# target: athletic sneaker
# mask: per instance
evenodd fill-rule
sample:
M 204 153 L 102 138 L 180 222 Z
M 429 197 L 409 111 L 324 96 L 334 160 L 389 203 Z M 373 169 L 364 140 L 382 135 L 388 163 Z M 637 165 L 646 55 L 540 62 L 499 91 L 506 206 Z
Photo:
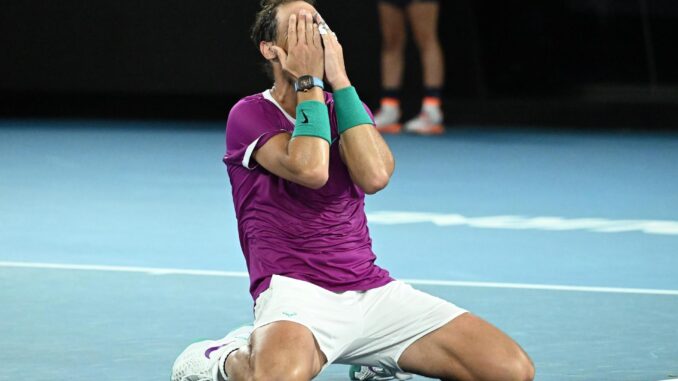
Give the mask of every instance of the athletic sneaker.
M 405 131 L 411 133 L 423 135 L 438 135 L 444 133 L 443 118 L 440 101 L 438 98 L 428 97 L 423 100 L 421 112 L 417 117 L 405 123 Z
M 399 122 L 401 112 L 397 101 L 390 101 L 382 100 L 380 108 L 374 118 L 376 127 L 379 132 L 386 134 L 397 134 L 401 132 L 402 126 Z
M 188 346 L 179 356 L 174 363 L 172 370 L 171 381 L 215 381 L 226 380 L 225 376 L 222 369 L 226 356 L 242 346 L 246 345 L 253 329 L 253 326 L 243 326 L 231 332 L 225 337 L 219 340 L 207 340 L 194 343 Z
M 394 380 L 407 380 L 413 377 L 412 375 L 405 373 L 397 372 L 393 374 L 389 371 L 380 367 L 363 366 L 357 365 L 352 365 L 349 370 L 349 378 L 353 381 L 371 381 Z

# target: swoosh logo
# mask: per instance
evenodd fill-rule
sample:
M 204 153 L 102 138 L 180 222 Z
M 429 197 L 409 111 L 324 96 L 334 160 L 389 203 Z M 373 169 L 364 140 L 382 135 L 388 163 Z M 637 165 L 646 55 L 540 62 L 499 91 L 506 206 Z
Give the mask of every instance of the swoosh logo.
M 204 353 L 205 357 L 209 359 L 210 359 L 211 353 L 229 344 L 230 344 L 230 342 L 219 345 L 211 347 L 207 349 Z
M 301 109 L 302 116 L 303 114 L 304 119 L 302 123 L 308 123 L 308 118 L 304 111 L 302 110 Z

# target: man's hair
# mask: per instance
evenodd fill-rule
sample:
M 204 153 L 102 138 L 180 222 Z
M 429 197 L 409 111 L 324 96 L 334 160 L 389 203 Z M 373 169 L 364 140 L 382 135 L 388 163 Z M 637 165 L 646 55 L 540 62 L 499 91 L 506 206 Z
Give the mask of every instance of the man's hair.
M 252 25 L 250 37 L 258 49 L 261 41 L 275 41 L 277 34 L 277 30 L 278 26 L 277 21 L 277 9 L 281 5 L 295 1 L 304 1 L 312 5 L 315 5 L 315 0 L 261 0 L 260 5 L 260 9 L 257 14 L 253 25 Z
M 276 40 L 277 36 L 277 30 L 278 26 L 277 19 L 277 11 L 279 6 L 295 1 L 304 1 L 314 6 L 315 6 L 315 0 L 261 0 L 260 5 L 261 9 L 257 12 L 254 23 L 251 28 L 251 32 L 250 36 L 257 49 L 259 49 L 260 42 L 265 41 L 267 42 Z M 270 79 L 274 79 L 272 66 L 267 60 L 262 67 Z

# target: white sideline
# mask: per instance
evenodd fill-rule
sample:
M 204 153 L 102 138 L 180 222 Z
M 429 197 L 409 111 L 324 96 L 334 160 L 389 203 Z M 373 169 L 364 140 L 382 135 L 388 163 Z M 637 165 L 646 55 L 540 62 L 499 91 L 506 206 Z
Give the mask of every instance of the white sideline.
M 581 292 L 602 293 L 661 295 L 678 296 L 678 290 L 662 289 L 628 288 L 557 285 L 514 283 L 486 282 L 439 280 L 411 279 L 400 279 L 403 281 L 415 285 L 424 285 L 458 287 L 513 289 Z M 137 267 L 121 266 L 95 265 L 49 263 L 0 261 L 0 268 L 22 268 L 64 270 L 96 271 L 142 273 L 153 275 L 178 275 L 247 278 L 248 274 L 244 272 L 220 271 L 172 268 Z
M 648 234 L 669 235 L 678 235 L 678 221 L 672 220 L 644 220 L 636 219 L 616 220 L 601 218 L 567 218 L 555 216 L 542 216 L 530 217 L 514 215 L 505 215 L 474 217 L 470 217 L 457 214 L 449 214 L 397 211 L 379 211 L 366 214 L 369 224 L 391 225 L 425 223 L 431 223 L 437 226 L 464 226 L 474 228 L 495 229 L 530 230 L 559 231 L 566 231 L 581 230 L 599 233 L 614 233 L 637 232 Z

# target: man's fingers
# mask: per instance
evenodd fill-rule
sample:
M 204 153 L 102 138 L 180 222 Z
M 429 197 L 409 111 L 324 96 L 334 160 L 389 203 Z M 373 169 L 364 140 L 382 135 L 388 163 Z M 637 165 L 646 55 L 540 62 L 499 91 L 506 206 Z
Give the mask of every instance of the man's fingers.
M 281 65 L 283 70 L 294 77 L 295 77 L 299 74 L 295 72 L 292 72 L 287 64 L 287 58 L 288 56 L 286 52 L 281 48 L 277 46 L 272 46 L 271 48 L 275 53 Z
M 305 13 L 304 17 L 305 19 L 306 39 L 307 43 L 309 46 L 313 46 L 314 42 L 313 37 L 314 32 L 313 21 L 311 16 L 309 13 Z
M 314 22 L 316 22 L 318 24 L 323 24 L 324 22 L 324 20 L 321 15 L 317 12 L 313 15 Z
M 319 32 L 322 38 L 323 43 L 326 50 L 329 49 L 334 49 L 334 42 L 332 36 L 332 32 L 326 32 L 328 31 L 323 32 L 322 28 L 322 24 L 320 27 L 319 25 Z
M 296 46 L 298 41 L 297 36 L 297 18 L 296 14 L 291 14 L 288 23 L 288 49 L 290 49 L 295 46 Z
M 331 30 L 329 26 L 320 15 L 321 14 L 316 13 L 315 18 L 318 22 L 319 26 L 319 31 L 322 37 L 323 37 L 323 41 L 326 47 L 328 43 L 337 42 L 338 40 L 336 34 Z M 332 37 L 326 40 L 325 37 Z
M 307 40 L 306 35 L 306 15 L 305 11 L 302 10 L 299 15 L 299 19 L 297 23 L 298 44 L 306 44 Z
M 286 63 L 287 57 L 287 55 L 283 49 L 277 46 L 271 46 L 271 48 L 275 53 L 278 59 L 283 67 L 284 68 Z
M 320 34 L 324 36 L 325 35 L 329 33 L 330 31 L 326 24 L 322 23 L 320 23 L 319 26 L 319 30 Z
M 321 34 L 320 33 L 318 24 L 313 23 L 313 43 L 316 47 L 321 48 L 322 48 Z
M 333 49 L 339 49 L 339 44 L 337 34 L 331 31 L 328 34 L 328 39 Z

